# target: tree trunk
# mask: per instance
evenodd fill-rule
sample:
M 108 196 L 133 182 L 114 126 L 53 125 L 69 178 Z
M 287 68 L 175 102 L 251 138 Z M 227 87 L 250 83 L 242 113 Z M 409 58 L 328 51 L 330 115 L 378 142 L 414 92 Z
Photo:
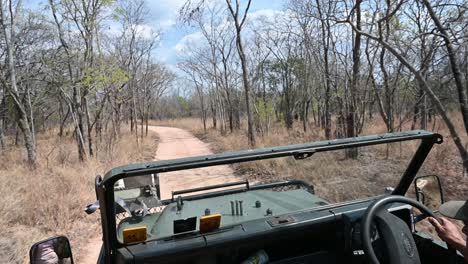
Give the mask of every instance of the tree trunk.
M 196 87 L 197 94 L 198 96 L 200 101 L 201 113 L 201 117 L 203 125 L 204 131 L 205 134 L 207 131 L 207 127 L 206 122 L 207 116 L 205 104 L 204 95 L 202 88 L 202 86 L 195 81 L 194 80 Z
M 254 147 L 256 144 L 255 132 L 251 107 L 250 90 L 249 75 L 247 67 L 247 61 L 243 47 L 242 39 L 241 34 L 241 30 L 244 23 L 250 6 L 251 0 L 248 0 L 247 7 L 243 17 L 242 22 L 239 22 L 239 0 L 236 0 L 236 13 L 232 8 L 230 0 L 226 0 L 230 12 L 234 20 L 236 29 L 236 44 L 238 52 L 239 57 L 241 62 L 242 74 L 242 79 L 244 88 L 246 108 L 248 128 L 248 141 L 250 146 Z
M 0 147 L 3 151 L 5 149 L 4 134 L 4 129 L 6 128 L 5 115 L 5 97 L 3 97 L 1 101 L 0 99 Z
M 217 125 L 217 110 L 215 106 L 213 100 L 215 99 L 211 99 L 210 101 L 210 105 L 212 117 L 212 123 L 213 129 L 215 129 L 216 131 Z
M 382 72 L 383 76 L 383 81 L 385 96 L 385 103 L 383 108 L 385 112 L 387 131 L 391 133 L 392 132 L 394 131 L 394 126 L 393 101 L 393 97 L 389 83 L 389 77 L 386 69 L 385 62 L 385 52 L 386 50 L 383 46 L 382 48 L 379 61 L 380 63 L 380 68 Z M 388 36 L 388 34 L 385 35 Z
M 115 121 L 117 136 L 120 137 L 121 133 L 121 112 L 122 104 L 118 103 L 115 109 Z
M 420 108 L 420 128 L 425 130 L 426 128 L 427 130 L 427 106 L 426 97 L 422 88 L 420 86 L 420 100 L 421 100 L 419 104 Z
M 76 127 L 78 151 L 79 159 L 80 161 L 84 161 L 87 159 L 87 155 L 85 150 L 85 146 L 86 138 L 84 132 L 84 117 L 78 98 L 78 87 L 75 86 L 73 89 L 73 95 L 74 111 L 76 114 L 76 123 L 77 121 Z
M 63 133 L 65 125 L 66 122 L 70 113 L 70 109 L 71 108 L 67 107 L 67 111 L 65 115 L 61 120 L 59 128 L 59 137 L 63 137 Z M 63 108 L 62 103 L 60 107 L 62 114 L 63 112 Z
M 251 110 L 250 87 L 249 81 L 248 80 L 248 76 L 247 63 L 245 55 L 242 44 L 241 33 L 239 28 L 237 34 L 237 44 L 239 56 L 241 61 L 242 73 L 242 78 L 244 87 L 245 97 L 246 108 L 248 128 L 248 139 L 250 147 L 255 147 L 256 143 L 255 133 L 253 125 L 253 119 Z
M 324 48 L 324 66 L 325 82 L 324 109 L 323 118 L 320 119 L 321 126 L 323 126 L 325 131 L 325 135 L 326 139 L 331 139 L 331 114 L 330 103 L 331 81 L 329 61 L 330 34 L 330 28 L 329 21 L 324 16 L 320 4 L 320 0 L 316 0 L 317 10 L 318 11 L 321 23 L 322 40 L 322 44 Z
M 35 134 L 36 134 L 35 127 L 34 115 L 31 101 L 30 90 L 29 88 L 26 88 L 26 108 L 28 113 L 27 118 L 31 132 L 32 140 L 32 141 L 35 147 L 36 143 L 36 139 Z
M 14 123 L 16 123 L 15 126 L 15 137 L 14 144 L 16 148 L 19 145 L 20 141 L 20 135 L 19 137 L 20 130 L 17 122 Z
M 74 100 L 71 102 L 69 102 L 69 107 L 71 110 L 71 114 L 75 127 L 75 138 L 77 143 L 78 157 L 80 161 L 84 161 L 88 158 L 87 157 L 85 149 L 85 141 L 82 130 L 82 123 L 80 126 L 80 118 L 78 114 L 80 112 L 76 105 L 76 101 Z M 74 92 L 73 91 L 75 100 L 76 98 L 75 99 L 76 92 L 76 87 L 73 88 Z
M 353 72 L 350 87 L 350 98 L 349 107 L 346 119 L 347 131 L 347 137 L 356 137 L 356 109 L 357 91 L 357 87 L 359 78 L 360 62 L 360 50 L 361 34 L 358 32 L 361 28 L 361 11 L 360 7 L 361 3 L 361 0 L 357 0 L 355 5 L 356 21 L 356 27 L 358 31 L 355 32 L 354 42 L 352 54 L 353 64 Z M 352 148 L 347 151 L 347 157 L 349 158 L 356 159 L 358 155 L 358 148 Z
M 85 94 L 82 100 L 82 105 L 84 108 L 84 109 L 86 120 L 87 137 L 88 141 L 88 152 L 90 157 L 94 157 L 93 140 L 92 131 L 93 127 L 91 124 L 90 116 L 89 111 L 88 103 L 86 97 L 86 95 Z
M 149 109 L 150 107 L 148 103 L 145 115 L 145 136 L 148 136 L 149 124 L 149 117 L 150 115 L 149 116 L 150 109 Z
M 143 115 L 141 117 L 141 123 L 140 130 L 141 128 L 140 135 L 142 141 L 144 137 L 144 129 L 145 119 Z
M 303 130 L 305 132 L 307 132 L 308 124 L 308 116 L 310 104 L 310 100 L 307 100 L 303 102 L 302 116 Z
M 133 115 L 134 115 L 133 111 L 133 107 L 130 106 L 130 130 L 132 134 L 134 130 L 134 120 Z
M 207 131 L 207 112 L 205 108 L 203 100 L 202 101 L 202 118 L 204 133 L 208 132 Z
M 4 136 L 3 127 L 3 120 L 0 119 L 0 147 L 3 151 L 5 148 Z
M 27 121 L 28 120 L 23 117 L 18 119 L 18 124 L 23 134 L 25 146 L 27 150 L 27 154 L 28 160 L 29 163 L 34 166 L 35 165 L 36 157 L 36 150 L 32 134 L 29 125 Z
M 132 112 L 131 110 L 132 116 L 132 121 L 134 128 L 135 134 L 135 138 L 137 146 L 138 146 L 139 142 L 138 127 L 138 117 L 136 105 L 135 85 L 132 82 L 131 87 L 131 91 L 132 95 L 131 102 L 131 106 Z

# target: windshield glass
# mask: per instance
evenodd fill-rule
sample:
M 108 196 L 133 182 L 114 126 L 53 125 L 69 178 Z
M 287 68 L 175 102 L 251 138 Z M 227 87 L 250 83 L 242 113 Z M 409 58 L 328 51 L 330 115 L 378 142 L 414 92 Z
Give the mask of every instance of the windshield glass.
M 349 149 L 314 153 L 309 157 L 286 157 L 245 162 L 131 177 L 118 181 L 114 188 L 117 213 L 117 231 L 120 242 L 124 242 L 123 231 L 127 229 L 138 227 L 146 227 L 147 240 L 164 238 L 187 232 L 200 232 L 200 220 L 203 216 L 220 214 L 219 228 L 230 226 L 257 219 L 280 215 L 321 206 L 371 197 L 390 192 L 396 186 L 419 145 L 419 141 L 409 141 L 401 143 L 385 144 Z M 262 186 L 268 183 L 283 182 L 292 180 L 301 180 L 288 185 Z

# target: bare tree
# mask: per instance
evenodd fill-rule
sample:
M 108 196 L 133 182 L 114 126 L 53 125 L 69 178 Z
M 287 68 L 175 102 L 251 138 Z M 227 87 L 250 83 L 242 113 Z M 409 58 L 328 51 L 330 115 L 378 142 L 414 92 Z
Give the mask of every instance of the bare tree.
M 244 50 L 242 40 L 242 36 L 241 32 L 247 17 L 248 12 L 251 4 L 251 0 L 248 1 L 243 14 L 240 13 L 240 5 L 239 0 L 235 0 L 235 5 L 234 7 L 231 0 L 226 0 L 228 7 L 230 13 L 234 21 L 235 26 L 236 30 L 236 41 L 238 53 L 241 62 L 243 83 L 245 96 L 246 109 L 248 128 L 248 139 L 249 143 L 252 147 L 256 145 L 255 131 L 254 127 L 253 118 L 251 110 L 250 87 L 249 76 L 246 56 Z
M 345 21 L 338 21 L 341 23 L 346 23 L 351 26 L 354 31 L 370 39 L 379 43 L 407 68 L 415 77 L 418 82 L 424 90 L 431 100 L 439 114 L 444 121 L 449 131 L 461 157 L 463 161 L 464 168 L 467 169 L 468 167 L 468 153 L 451 118 L 449 116 L 448 112 L 438 96 L 434 92 L 428 83 L 421 74 L 419 70 L 406 59 L 404 55 L 389 43 L 380 37 L 364 31 L 360 28 L 357 27 L 355 23 L 351 21 L 349 15 Z M 390 16 L 395 14 L 397 9 L 401 8 L 401 1 L 400 4 L 396 5 L 395 9 L 388 13 Z
M 275 19 L 272 24 L 268 25 L 262 35 L 264 35 L 265 48 L 269 50 L 273 58 L 269 62 L 267 65 L 267 70 L 272 80 L 281 86 L 277 90 L 280 95 L 281 101 L 281 108 L 283 115 L 286 128 L 291 129 L 293 128 L 294 115 L 298 107 L 299 88 L 297 83 L 299 79 L 298 75 L 303 73 L 299 71 L 303 67 L 302 60 L 297 53 L 298 40 L 293 31 L 289 20 L 281 21 Z M 278 25 L 282 26 L 278 29 Z
M 75 125 L 75 131 L 78 149 L 79 158 L 82 162 L 87 156 L 85 148 L 86 140 L 88 144 L 89 155 L 93 156 L 93 146 L 91 132 L 92 130 L 88 106 L 88 95 L 90 87 L 83 85 L 82 81 L 91 70 L 94 64 L 94 58 L 93 47 L 98 21 L 98 16 L 102 10 L 104 2 L 98 0 L 85 3 L 73 1 L 57 3 L 53 0 L 49 0 L 49 2 L 61 45 L 66 54 L 67 76 L 72 87 L 72 94 L 70 95 L 62 88 L 60 88 L 71 110 L 73 121 Z M 82 60 L 76 57 L 71 50 L 72 47 L 67 39 L 74 38 L 66 34 L 63 28 L 63 24 L 71 24 L 75 25 L 83 44 L 85 48 L 82 52 Z M 73 65 L 79 65 L 78 70 Z
M 332 87 L 332 77 L 330 71 L 330 65 L 329 52 L 331 43 L 331 27 L 329 17 L 330 13 L 332 10 L 332 1 L 329 1 L 327 5 L 326 13 L 324 14 L 322 5 L 321 0 L 316 0 L 318 16 L 320 20 L 321 30 L 321 38 L 323 49 L 324 72 L 325 78 L 324 118 L 325 135 L 327 139 L 331 139 L 331 118 L 330 99 L 330 95 Z
M 353 137 L 357 136 L 357 98 L 358 88 L 360 76 L 360 63 L 361 41 L 361 36 L 360 32 L 361 28 L 361 0 L 356 0 L 353 10 L 353 15 L 355 19 L 355 24 L 356 30 L 354 35 L 352 51 L 352 74 L 350 82 L 350 97 L 348 101 L 348 112 L 346 118 L 346 123 L 347 127 L 346 132 L 347 137 Z M 357 158 L 357 148 L 352 148 L 347 151 L 348 157 L 353 158 Z
M 21 7 L 21 1 L 17 2 L 15 6 L 12 0 L 0 0 L 0 25 L 7 55 L 7 68 L 9 75 L 9 83 L 2 74 L 0 80 L 14 103 L 17 115 L 17 123 L 23 135 L 27 152 L 28 162 L 34 166 L 36 161 L 36 148 L 34 140 L 34 131 L 28 120 L 27 105 L 30 101 L 26 103 L 22 100 L 17 84 L 17 74 L 15 56 L 16 30 L 17 19 L 19 19 Z
M 445 25 L 443 25 L 440 19 L 435 12 L 431 4 L 428 0 L 421 0 L 427 9 L 429 14 L 433 21 L 436 27 L 439 32 L 438 36 L 442 38 L 445 44 L 450 63 L 451 70 L 455 81 L 456 88 L 458 95 L 460 111 L 462 115 L 465 128 L 465 131 L 468 135 L 468 99 L 466 89 L 468 88 L 463 85 L 463 79 L 460 68 L 455 49 L 453 46 L 451 38 L 449 35 Z
M 156 105 L 161 97 L 162 97 L 171 86 L 175 78 L 174 74 L 165 67 L 164 66 L 147 61 L 147 63 L 143 66 L 141 79 L 138 80 L 138 93 L 139 109 L 141 121 L 141 129 L 140 133 L 142 138 L 145 130 L 145 135 L 148 135 L 148 130 L 150 114 L 150 109 Z M 143 128 L 143 123 L 145 124 L 145 128 Z
M 0 149 L 1 147 L 2 153 L 5 149 L 4 130 L 6 114 L 5 99 L 5 93 L 4 89 L 1 89 L 3 86 L 3 84 L 0 88 Z

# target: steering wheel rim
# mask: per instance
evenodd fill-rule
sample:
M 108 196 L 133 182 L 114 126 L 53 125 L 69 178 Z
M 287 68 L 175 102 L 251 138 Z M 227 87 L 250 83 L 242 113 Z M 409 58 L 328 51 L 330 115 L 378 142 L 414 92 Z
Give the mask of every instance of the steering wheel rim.
M 428 208 L 422 204 L 412 199 L 403 196 L 389 195 L 381 198 L 372 203 L 367 209 L 362 219 L 362 239 L 363 247 L 365 254 L 371 263 L 378 264 L 380 263 L 376 255 L 372 246 L 371 239 L 371 229 L 372 223 L 375 217 L 376 213 L 386 205 L 390 203 L 398 202 L 408 204 L 413 206 L 419 209 L 422 213 L 434 218 L 438 221 L 441 222 L 440 218 L 436 215 Z M 447 247 L 449 251 L 449 255 L 452 263 L 456 263 L 456 251 L 447 244 Z

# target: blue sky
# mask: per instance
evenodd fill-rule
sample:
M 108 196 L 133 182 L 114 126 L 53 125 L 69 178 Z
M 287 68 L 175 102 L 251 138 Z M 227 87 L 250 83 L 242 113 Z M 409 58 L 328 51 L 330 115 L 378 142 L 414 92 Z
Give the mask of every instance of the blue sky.
M 183 39 L 184 37 L 193 33 L 193 29 L 190 29 L 177 24 L 177 17 L 179 8 L 181 7 L 186 0 L 146 0 L 149 16 L 146 25 L 154 29 L 162 31 L 161 42 L 159 47 L 155 51 L 155 55 L 158 60 L 173 66 L 177 63 L 176 47 Z M 275 10 L 279 10 L 283 7 L 285 0 L 252 0 L 252 4 L 249 13 L 264 12 Z M 44 5 L 49 1 L 43 0 L 24 0 L 24 5 L 28 8 L 32 8 L 34 9 Z M 241 6 L 245 6 L 247 0 L 241 0 Z M 223 2 L 226 0 L 216 0 Z
M 186 36 L 195 32 L 187 28 L 176 24 L 177 17 L 177 13 L 180 7 L 186 0 L 175 0 L 171 1 L 159 0 L 148 0 L 147 2 L 150 9 L 150 19 L 148 22 L 153 26 L 157 28 L 159 25 L 162 29 L 163 33 L 160 46 L 156 52 L 158 59 L 169 64 L 175 64 L 177 59 L 176 52 L 176 45 Z M 278 10 L 282 8 L 284 0 L 253 0 L 251 6 L 250 13 L 265 10 Z M 225 0 L 218 0 L 223 2 Z

